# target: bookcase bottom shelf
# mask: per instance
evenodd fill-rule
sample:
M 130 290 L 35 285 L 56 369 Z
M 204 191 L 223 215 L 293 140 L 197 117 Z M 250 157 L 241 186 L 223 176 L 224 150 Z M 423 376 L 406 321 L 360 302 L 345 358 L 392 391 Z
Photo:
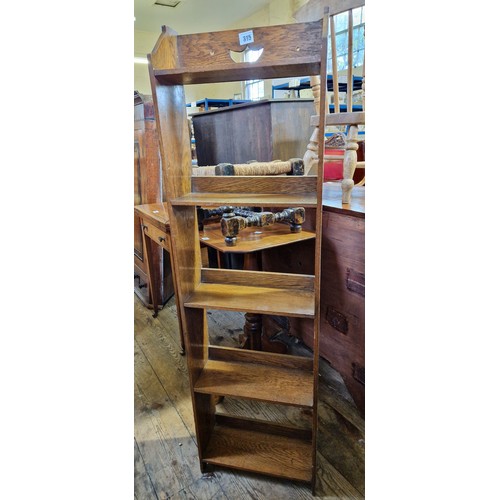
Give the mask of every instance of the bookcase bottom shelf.
M 306 482 L 312 482 L 312 440 L 254 430 L 241 429 L 218 423 L 214 428 L 209 442 L 203 456 L 203 462 L 209 464 L 299 481 Z

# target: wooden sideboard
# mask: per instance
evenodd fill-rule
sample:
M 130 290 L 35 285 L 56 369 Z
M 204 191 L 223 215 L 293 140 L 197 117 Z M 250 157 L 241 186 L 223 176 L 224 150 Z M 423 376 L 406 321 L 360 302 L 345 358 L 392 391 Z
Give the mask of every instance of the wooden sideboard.
M 161 187 L 161 163 L 159 153 L 159 146 L 152 97 L 134 92 L 134 206 L 161 202 L 164 198 Z M 140 218 L 134 212 L 134 288 L 135 292 L 144 304 L 152 308 L 153 304 L 144 252 L 142 234 L 140 224 Z M 151 252 L 151 267 L 155 275 L 153 281 L 157 286 L 156 294 L 160 307 L 174 294 L 173 281 L 170 260 L 161 247 L 155 245 Z

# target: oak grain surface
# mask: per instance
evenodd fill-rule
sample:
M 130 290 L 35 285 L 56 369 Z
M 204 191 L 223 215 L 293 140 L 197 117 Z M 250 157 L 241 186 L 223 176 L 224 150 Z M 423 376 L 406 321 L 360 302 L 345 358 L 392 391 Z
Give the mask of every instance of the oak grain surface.
M 240 206 L 255 206 L 278 207 L 286 208 L 295 206 L 310 207 L 316 207 L 317 203 L 316 195 L 307 193 L 301 194 L 275 194 L 263 193 L 265 194 L 243 192 L 233 193 L 205 192 L 202 193 L 192 192 L 171 200 L 172 205 L 179 206 L 190 206 L 217 207 L 225 205 Z
M 317 176 L 310 176 L 266 175 L 255 175 L 253 176 L 192 176 L 192 191 L 200 193 L 206 192 L 221 193 L 240 193 L 283 194 L 291 193 L 298 194 L 314 194 L 316 189 Z
M 200 238 L 204 244 L 224 253 L 241 253 L 254 252 L 285 245 L 314 238 L 316 233 L 304 230 L 297 233 L 292 233 L 288 225 L 277 223 L 271 226 L 257 227 L 250 227 L 243 230 L 238 234 L 236 247 L 228 247 L 225 242 L 225 238 L 222 233 L 220 223 L 216 224 L 205 225 L 200 233 Z
M 299 439 L 251 431 L 216 425 L 204 458 L 207 463 L 230 466 L 239 469 L 249 471 L 258 471 L 278 477 L 295 478 L 307 481 L 311 481 L 311 444 L 310 440 Z
M 286 289 L 258 287 L 254 286 L 242 286 L 208 283 L 200 283 L 193 292 L 187 298 L 184 304 L 186 308 L 200 308 L 242 311 L 264 314 L 270 314 L 310 318 L 314 317 L 314 292 L 303 290 L 295 290 L 291 291 Z M 265 293 L 266 302 L 259 301 Z
M 203 371 L 194 388 L 195 392 L 199 392 L 211 394 L 233 396 L 298 406 L 312 406 L 312 386 L 313 380 L 312 371 L 308 371 L 275 367 L 256 363 L 249 363 L 208 360 Z

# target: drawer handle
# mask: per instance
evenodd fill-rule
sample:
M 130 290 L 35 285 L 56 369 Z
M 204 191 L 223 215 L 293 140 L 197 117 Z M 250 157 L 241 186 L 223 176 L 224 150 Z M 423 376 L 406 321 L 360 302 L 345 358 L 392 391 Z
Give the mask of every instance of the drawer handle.
M 146 232 L 148 231 L 148 226 L 144 225 L 142 227 L 143 231 L 147 231 Z
M 164 242 L 165 240 L 165 238 L 161 236 L 158 237 L 158 238 L 160 242 Z

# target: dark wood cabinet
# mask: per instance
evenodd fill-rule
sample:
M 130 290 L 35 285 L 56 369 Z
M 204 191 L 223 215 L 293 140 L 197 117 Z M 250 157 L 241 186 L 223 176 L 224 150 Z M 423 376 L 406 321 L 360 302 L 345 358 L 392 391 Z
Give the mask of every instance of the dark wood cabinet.
M 364 187 L 354 188 L 351 203 L 349 207 L 341 205 L 341 191 L 339 183 L 326 183 L 324 191 L 323 212 L 322 265 L 320 339 L 320 352 L 342 376 L 347 387 L 357 406 L 363 415 L 365 407 L 365 234 Z M 312 332 L 306 330 L 301 333 L 306 343 L 312 343 Z
M 198 163 L 199 166 L 214 165 L 224 162 L 235 163 L 244 163 L 250 160 L 264 161 L 281 160 L 303 157 L 313 130 L 309 123 L 311 116 L 315 113 L 313 99 L 281 99 L 279 100 L 266 100 L 232 106 L 210 111 L 194 114 L 192 118 Z
M 152 97 L 134 92 L 134 206 L 165 201 L 162 191 L 161 170 L 161 162 L 159 154 L 159 146 Z M 146 263 L 144 259 L 144 250 L 139 217 L 134 213 L 134 291 L 147 307 L 153 307 Z M 173 282 L 170 260 L 161 247 L 155 245 L 152 251 L 152 268 L 154 269 L 157 286 L 157 295 L 159 304 L 163 305 L 174 293 Z

